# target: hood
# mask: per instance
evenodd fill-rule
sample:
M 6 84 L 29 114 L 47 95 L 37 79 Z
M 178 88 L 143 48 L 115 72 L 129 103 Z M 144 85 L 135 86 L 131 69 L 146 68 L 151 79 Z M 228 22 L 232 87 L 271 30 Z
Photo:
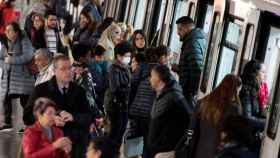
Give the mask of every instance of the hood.
M 203 31 L 201 29 L 197 28 L 194 29 L 189 33 L 185 35 L 183 39 L 180 40 L 182 41 L 186 41 L 192 39 L 205 39 L 205 35 Z
M 177 81 L 175 80 L 171 80 L 170 82 L 166 84 L 166 85 L 163 89 L 160 95 L 159 94 L 159 98 L 166 94 L 167 93 L 173 92 L 176 93 L 182 93 L 183 91 L 181 87 Z

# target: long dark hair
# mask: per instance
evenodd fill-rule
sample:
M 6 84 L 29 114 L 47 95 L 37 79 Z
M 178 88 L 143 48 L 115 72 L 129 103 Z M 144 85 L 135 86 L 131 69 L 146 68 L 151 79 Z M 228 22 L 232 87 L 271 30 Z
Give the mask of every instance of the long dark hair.
M 97 25 L 97 23 L 90 13 L 90 12 L 84 10 L 84 11 L 81 12 L 80 17 L 82 15 L 86 17 L 89 21 L 89 23 L 87 27 L 88 30 L 93 31 L 96 29 Z
M 144 49 L 148 48 L 147 47 L 147 43 L 148 45 L 146 38 L 146 36 L 143 30 L 135 30 L 132 36 L 132 43 L 134 47 L 138 50 L 139 48 L 136 47 L 136 41 L 135 43 L 136 39 L 136 36 L 139 34 L 144 37 L 145 43 Z
M 243 85 L 246 85 L 254 88 L 254 89 L 258 90 L 260 85 L 260 81 L 258 81 L 257 77 L 259 72 L 261 69 L 261 65 L 262 63 L 256 60 L 252 60 L 248 62 L 245 66 L 242 74 L 241 77 Z
M 6 27 L 8 26 L 12 26 L 14 31 L 18 33 L 18 35 L 17 39 L 22 40 L 24 37 L 23 31 L 21 30 L 20 25 L 16 22 L 13 22 L 9 23 Z M 6 39 L 8 39 L 7 37 Z

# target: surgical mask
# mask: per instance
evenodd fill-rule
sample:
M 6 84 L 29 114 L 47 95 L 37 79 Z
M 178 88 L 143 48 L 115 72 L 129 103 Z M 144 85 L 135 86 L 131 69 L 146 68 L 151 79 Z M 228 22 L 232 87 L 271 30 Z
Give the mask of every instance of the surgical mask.
M 131 58 L 129 57 L 124 57 L 122 61 L 122 62 L 124 65 L 128 65 L 130 62 Z

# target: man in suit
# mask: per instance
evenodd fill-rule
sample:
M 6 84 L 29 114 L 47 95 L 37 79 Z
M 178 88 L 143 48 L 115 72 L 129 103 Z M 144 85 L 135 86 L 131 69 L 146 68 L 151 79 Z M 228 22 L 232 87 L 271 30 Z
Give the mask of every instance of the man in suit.
M 72 158 L 80 158 L 84 157 L 86 148 L 88 141 L 89 127 L 92 120 L 92 116 L 85 92 L 81 87 L 72 82 L 72 74 L 71 70 L 72 68 L 71 63 L 68 57 L 63 55 L 59 55 L 53 59 L 54 73 L 54 77 L 50 80 L 35 87 L 34 91 L 30 97 L 25 110 L 24 111 L 24 121 L 26 125 L 30 125 L 34 123 L 34 117 L 32 113 L 33 106 L 36 99 L 40 97 L 46 97 L 54 101 L 58 106 L 58 113 L 55 120 L 57 126 L 61 127 L 63 129 L 65 136 L 69 136 L 73 144 L 71 155 Z

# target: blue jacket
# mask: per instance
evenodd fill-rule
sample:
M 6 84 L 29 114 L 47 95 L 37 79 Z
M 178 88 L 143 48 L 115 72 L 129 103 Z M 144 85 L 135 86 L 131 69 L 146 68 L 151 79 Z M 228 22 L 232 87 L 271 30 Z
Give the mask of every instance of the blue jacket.
M 200 78 L 203 68 L 203 64 L 204 60 L 203 57 L 205 49 L 206 41 L 203 33 L 202 30 L 198 29 L 193 29 L 191 32 L 186 35 L 185 36 L 182 40 L 183 44 L 181 50 L 181 56 L 179 62 L 179 82 L 183 89 L 184 93 L 185 94 L 196 95 L 198 91 L 199 84 Z

